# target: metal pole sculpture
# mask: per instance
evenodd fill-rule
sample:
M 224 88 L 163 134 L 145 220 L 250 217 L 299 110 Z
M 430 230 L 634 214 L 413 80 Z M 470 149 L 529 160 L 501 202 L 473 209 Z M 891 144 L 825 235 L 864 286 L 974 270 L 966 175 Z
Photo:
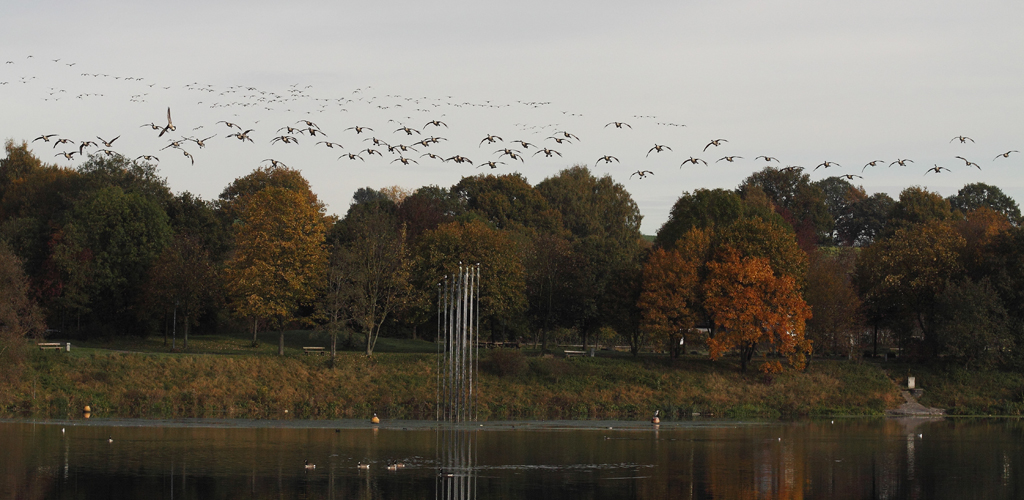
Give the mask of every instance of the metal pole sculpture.
M 436 417 L 438 424 L 438 476 L 436 492 L 438 499 L 468 499 L 476 497 L 476 430 L 467 424 L 476 421 L 477 413 L 475 402 L 475 374 L 478 367 L 480 265 L 463 267 L 461 263 L 458 272 L 449 276 L 439 285 L 438 300 L 438 329 L 437 404 Z

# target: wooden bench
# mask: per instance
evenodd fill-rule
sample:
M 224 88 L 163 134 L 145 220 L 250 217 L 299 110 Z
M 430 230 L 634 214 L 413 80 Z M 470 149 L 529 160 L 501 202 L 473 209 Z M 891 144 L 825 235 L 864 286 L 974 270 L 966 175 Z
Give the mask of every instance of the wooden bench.
M 568 350 L 564 351 L 566 358 L 577 357 L 582 357 L 586 356 L 586 351 L 573 351 Z
M 53 343 L 37 343 L 41 351 L 42 350 L 53 350 L 60 351 L 64 350 L 64 344 L 55 342 Z
M 312 353 L 317 353 L 315 354 L 322 355 L 325 351 L 325 347 L 303 347 L 304 353 L 306 355 L 308 355 Z

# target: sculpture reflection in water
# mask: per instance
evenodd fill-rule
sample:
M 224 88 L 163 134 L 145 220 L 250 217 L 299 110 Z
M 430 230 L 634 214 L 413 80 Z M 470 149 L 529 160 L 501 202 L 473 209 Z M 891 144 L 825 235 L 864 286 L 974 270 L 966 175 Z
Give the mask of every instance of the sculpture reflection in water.
M 474 379 L 478 366 L 480 265 L 475 266 L 460 267 L 457 273 L 448 277 L 439 285 L 438 308 L 438 368 L 436 417 L 437 423 L 437 476 L 435 485 L 436 499 L 470 499 L 476 497 L 477 430 L 472 424 L 477 420 L 474 393 Z

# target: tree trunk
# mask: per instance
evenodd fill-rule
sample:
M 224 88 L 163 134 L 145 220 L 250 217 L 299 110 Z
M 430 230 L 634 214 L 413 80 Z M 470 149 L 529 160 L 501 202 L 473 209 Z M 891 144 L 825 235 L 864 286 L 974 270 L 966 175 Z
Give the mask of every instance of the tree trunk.
M 257 331 L 258 319 L 254 317 L 253 326 L 253 332 L 252 347 L 256 347 L 258 344 L 257 335 Z
M 331 337 L 331 368 L 333 369 L 335 365 L 336 353 L 336 348 L 337 338 L 338 334 L 336 330 L 332 330 Z
M 184 333 L 183 346 L 183 350 L 188 350 L 188 337 L 190 325 L 189 318 L 187 315 L 183 316 L 184 322 Z
M 279 356 L 283 356 L 284 354 L 284 336 L 283 327 L 279 332 L 279 348 L 278 352 Z

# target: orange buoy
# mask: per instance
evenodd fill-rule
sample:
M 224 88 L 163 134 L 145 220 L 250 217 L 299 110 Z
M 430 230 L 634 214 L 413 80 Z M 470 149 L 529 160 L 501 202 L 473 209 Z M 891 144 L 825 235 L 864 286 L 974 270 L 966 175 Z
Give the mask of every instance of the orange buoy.
M 380 423 L 380 419 L 378 417 L 376 413 L 374 413 L 371 419 L 371 423 L 375 424 L 379 424 Z
M 83 410 L 84 413 L 88 413 L 91 412 L 91 407 L 88 405 L 86 405 Z

